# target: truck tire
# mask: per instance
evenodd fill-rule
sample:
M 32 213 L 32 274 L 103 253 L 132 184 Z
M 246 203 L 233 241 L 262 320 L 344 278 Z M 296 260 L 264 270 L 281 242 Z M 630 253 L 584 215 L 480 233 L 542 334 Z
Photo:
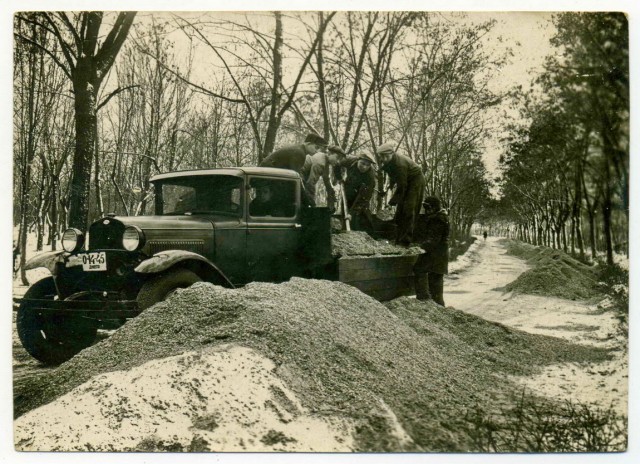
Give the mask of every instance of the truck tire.
M 156 276 L 144 283 L 138 294 L 137 299 L 139 309 L 144 310 L 157 303 L 167 298 L 178 289 L 182 288 L 186 288 L 197 282 L 203 281 L 198 275 L 188 269 L 178 268 Z
M 24 300 L 18 309 L 16 322 L 18 335 L 25 350 L 32 356 L 46 365 L 55 365 L 66 361 L 85 348 L 91 345 L 95 339 L 97 330 L 97 321 L 83 317 L 65 314 L 44 313 L 35 309 L 33 303 Z M 29 288 L 24 297 L 26 299 L 53 299 L 56 295 L 56 288 L 52 277 L 48 277 L 37 282 Z

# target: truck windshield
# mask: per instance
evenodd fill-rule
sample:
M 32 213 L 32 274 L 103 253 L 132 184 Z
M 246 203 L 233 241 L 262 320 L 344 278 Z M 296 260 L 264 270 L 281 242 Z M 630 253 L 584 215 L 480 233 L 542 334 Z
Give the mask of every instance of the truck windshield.
M 242 213 L 242 191 L 243 179 L 235 176 L 221 175 L 213 175 L 211 176 L 194 176 L 182 178 L 175 178 L 167 179 L 156 185 L 156 192 L 159 193 L 156 204 L 157 214 L 166 215 L 199 214 L 219 214 L 239 217 Z

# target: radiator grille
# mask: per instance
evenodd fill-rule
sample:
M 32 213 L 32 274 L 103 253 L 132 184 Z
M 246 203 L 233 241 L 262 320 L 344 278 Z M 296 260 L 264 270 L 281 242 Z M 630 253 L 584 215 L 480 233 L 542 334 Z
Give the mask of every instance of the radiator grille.
M 114 219 L 111 218 L 107 219 L 102 219 L 93 223 L 89 230 L 89 250 L 104 249 L 123 249 L 122 242 L 122 237 L 125 227 L 123 223 Z
M 189 251 L 201 254 L 204 254 L 204 240 L 150 240 L 147 244 L 150 254 L 154 254 L 161 251 L 175 249 Z

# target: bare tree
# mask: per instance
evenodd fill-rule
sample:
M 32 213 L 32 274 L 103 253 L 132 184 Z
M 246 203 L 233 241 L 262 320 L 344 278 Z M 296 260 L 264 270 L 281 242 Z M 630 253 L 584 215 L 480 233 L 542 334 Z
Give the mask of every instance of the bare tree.
M 69 225 L 83 229 L 87 226 L 89 211 L 89 198 L 92 162 L 94 158 L 97 133 L 97 119 L 96 115 L 98 91 L 126 38 L 135 16 L 135 12 L 123 12 L 118 14 L 112 27 L 104 39 L 100 39 L 104 13 L 95 11 L 75 13 L 70 16 L 63 12 L 54 13 L 42 12 L 31 15 L 19 13 L 22 21 L 32 24 L 38 29 L 48 31 L 56 40 L 59 48 L 53 49 L 50 44 L 24 35 L 16 31 L 17 39 L 42 49 L 65 73 L 73 85 L 75 108 L 76 144 L 73 162 L 73 174 L 70 191 Z

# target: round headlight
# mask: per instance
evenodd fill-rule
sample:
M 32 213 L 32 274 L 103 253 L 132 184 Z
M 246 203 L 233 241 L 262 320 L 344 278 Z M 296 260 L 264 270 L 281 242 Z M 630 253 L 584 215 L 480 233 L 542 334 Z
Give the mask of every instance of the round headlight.
M 68 252 L 75 252 L 81 249 L 84 243 L 84 237 L 83 233 L 79 230 L 74 228 L 69 228 L 64 231 L 63 235 L 61 240 L 63 249 Z
M 145 239 L 143 231 L 139 227 L 135 226 L 127 226 L 124 231 L 122 241 L 123 246 L 125 250 L 130 251 L 134 251 L 138 250 L 144 246 Z

